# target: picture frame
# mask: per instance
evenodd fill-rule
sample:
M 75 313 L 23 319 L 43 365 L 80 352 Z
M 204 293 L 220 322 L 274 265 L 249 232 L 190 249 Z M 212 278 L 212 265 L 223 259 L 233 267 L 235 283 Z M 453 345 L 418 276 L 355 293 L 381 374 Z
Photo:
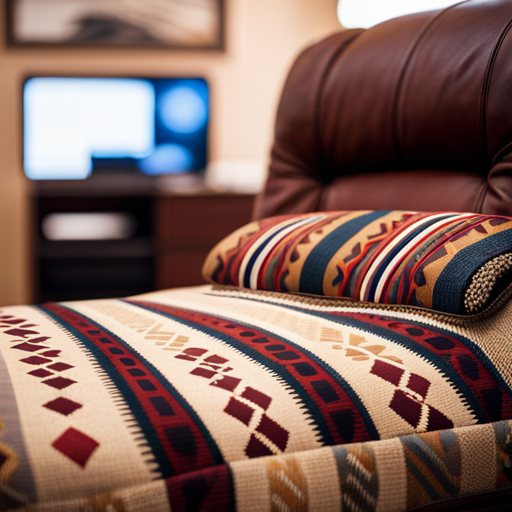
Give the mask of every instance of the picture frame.
M 59 0 L 6 0 L 7 46 L 26 47 L 26 46 L 51 47 L 161 48 L 183 50 L 214 50 L 221 51 L 225 49 L 224 27 L 225 23 L 225 0 L 60 0 Z

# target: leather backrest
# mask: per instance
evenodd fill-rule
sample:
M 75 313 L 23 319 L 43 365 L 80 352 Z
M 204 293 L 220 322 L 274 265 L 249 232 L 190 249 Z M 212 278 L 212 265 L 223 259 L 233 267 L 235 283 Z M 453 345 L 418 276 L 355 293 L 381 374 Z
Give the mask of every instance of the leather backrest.
M 468 0 L 445 9 L 396 18 L 366 30 L 349 30 L 336 34 L 305 50 L 294 63 L 284 87 L 277 115 L 268 181 L 256 203 L 255 218 L 286 213 L 354 209 L 397 209 L 427 211 L 447 210 L 512 215 L 512 0 Z

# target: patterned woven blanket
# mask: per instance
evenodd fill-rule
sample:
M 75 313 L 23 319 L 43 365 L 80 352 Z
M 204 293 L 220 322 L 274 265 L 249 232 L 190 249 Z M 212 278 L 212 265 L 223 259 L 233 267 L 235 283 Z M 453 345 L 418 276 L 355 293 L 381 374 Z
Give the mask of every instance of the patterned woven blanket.
M 267 511 L 406 510 L 446 497 L 463 495 L 512 485 L 512 303 L 488 319 L 477 320 L 438 314 L 431 311 L 223 287 L 204 286 L 154 293 L 123 300 L 102 300 L 5 308 L 0 311 L 0 510 L 75 511 L 177 511 L 208 510 Z

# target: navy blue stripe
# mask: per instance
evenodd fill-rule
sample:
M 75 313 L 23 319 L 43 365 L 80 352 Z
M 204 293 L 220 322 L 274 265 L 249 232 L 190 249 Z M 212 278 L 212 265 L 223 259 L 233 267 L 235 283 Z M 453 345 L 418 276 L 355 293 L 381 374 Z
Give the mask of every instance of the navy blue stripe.
M 441 484 L 445 491 L 453 495 L 457 492 L 456 488 L 446 475 L 446 466 L 444 460 L 441 469 L 436 459 L 440 458 L 438 454 L 422 439 L 419 436 L 413 435 L 400 437 L 400 441 L 412 452 L 413 452 L 430 471 L 433 477 Z M 457 443 L 457 438 L 455 434 L 449 430 L 445 432 L 441 432 L 440 436 L 451 435 Z M 453 439 L 449 441 L 447 439 L 445 443 L 453 442 Z M 441 441 L 443 448 L 445 445 L 441 439 Z
M 236 339 L 201 324 L 167 313 L 157 310 L 145 305 L 129 302 L 130 304 L 174 320 L 211 336 L 226 343 L 248 357 L 261 364 L 285 381 L 291 387 L 308 409 L 311 416 L 315 419 L 315 423 L 320 434 L 324 445 L 330 445 L 334 443 L 324 417 L 317 405 L 302 386 L 284 366 L 267 358 L 255 349 Z M 292 342 L 258 326 L 236 321 L 236 323 L 249 329 L 257 330 L 272 338 L 289 344 L 318 364 L 345 392 L 360 414 L 371 439 L 380 439 L 379 434 L 366 408 L 359 397 L 345 380 L 327 363 L 311 352 Z M 230 322 L 235 322 L 232 318 L 215 315 L 216 318 L 220 318 Z M 211 313 L 199 312 L 194 310 L 194 312 L 211 316 Z
M 406 466 L 408 470 L 418 481 L 423 488 L 427 493 L 432 500 L 437 500 L 441 498 L 441 497 L 423 474 L 408 457 L 406 460 Z
M 512 389 L 500 373 L 492 362 L 479 346 L 470 339 L 452 331 L 436 326 L 424 322 L 407 319 L 407 323 L 433 332 L 442 335 L 452 337 L 461 343 L 471 351 L 494 379 L 506 391 L 509 396 L 512 396 Z M 298 311 L 315 316 L 317 312 L 312 310 L 292 307 Z M 403 319 L 396 317 L 386 316 L 384 310 L 380 316 L 391 321 L 398 321 Z M 275 304 L 275 305 L 288 308 L 288 305 Z M 341 318 L 337 316 L 334 318 Z M 332 318 L 330 315 L 328 318 Z
M 472 352 L 493 378 L 506 391 L 508 395 L 512 396 L 512 389 L 499 372 L 496 367 L 479 346 L 470 339 L 452 331 L 429 324 L 423 322 L 407 319 L 407 323 L 433 332 L 442 335 L 452 337 L 461 343 Z M 383 316 L 392 321 L 400 320 L 400 318 Z
M 328 264 L 340 247 L 354 236 L 362 229 L 372 222 L 390 213 L 390 211 L 377 211 L 368 213 L 348 221 L 337 228 L 316 245 L 306 259 L 301 274 L 299 288 L 300 292 L 320 295 L 324 295 L 323 286 L 325 271 Z
M 174 475 L 175 473 L 157 434 L 150 420 L 130 386 L 108 358 L 98 347 L 83 334 L 72 326 L 58 315 L 42 306 L 35 306 L 74 336 L 94 355 L 95 359 L 117 387 L 130 408 L 146 438 L 161 472 L 164 478 Z M 159 371 L 129 345 L 102 325 L 94 321 L 88 317 L 71 309 L 59 304 L 59 307 L 67 309 L 83 318 L 88 322 L 107 333 L 137 359 L 142 362 L 165 389 L 180 405 L 198 428 L 205 440 L 216 463 L 220 464 L 224 463 L 223 457 L 212 436 L 195 411 L 179 393 Z
M 402 346 L 422 357 L 431 363 L 447 377 L 450 381 L 463 395 L 477 417 L 479 423 L 488 423 L 487 417 L 476 397 L 470 388 L 453 368 L 452 366 L 439 356 L 405 336 L 390 329 L 375 325 L 365 321 L 347 317 L 305 309 L 290 305 L 271 303 L 273 305 L 297 311 L 311 316 L 315 316 L 326 319 L 338 324 L 351 326 L 366 332 L 377 335 L 394 343 Z M 459 336 L 455 336 L 453 332 L 446 331 L 448 335 L 455 337 L 461 341 L 464 345 L 472 344 L 471 350 L 476 346 L 470 340 L 466 340 L 470 343 L 464 343 Z M 425 324 L 425 328 L 432 330 L 436 330 L 431 326 Z M 393 318 L 393 320 L 401 320 L 398 318 Z
M 413 239 L 435 223 L 451 217 L 456 217 L 460 214 L 447 214 L 443 217 L 438 217 L 434 219 L 431 219 L 415 229 L 395 246 L 381 262 L 379 265 L 377 270 L 371 278 L 371 285 L 367 296 L 364 300 L 369 302 L 373 302 L 375 297 L 375 292 L 381 277 L 388 265 L 397 254 Z
M 512 252 L 512 228 L 490 236 L 465 248 L 458 252 L 442 271 L 435 283 L 433 294 L 433 309 L 455 314 L 466 314 L 464 303 L 464 297 L 473 276 L 484 264 L 500 255 Z
M 261 244 L 252 256 L 249 261 L 247 265 L 244 273 L 243 282 L 243 287 L 250 288 L 250 279 L 253 267 L 258 257 L 264 249 L 279 233 L 295 224 L 296 224 L 306 219 L 299 219 L 294 222 L 288 224 L 282 227 L 274 233 L 263 242 Z M 314 217 L 315 219 L 318 217 Z

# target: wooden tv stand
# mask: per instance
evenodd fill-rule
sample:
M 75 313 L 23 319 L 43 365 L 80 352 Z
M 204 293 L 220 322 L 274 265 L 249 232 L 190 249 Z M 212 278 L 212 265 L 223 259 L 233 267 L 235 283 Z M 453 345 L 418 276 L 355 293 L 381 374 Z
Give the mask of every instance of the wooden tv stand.
M 203 284 L 201 268 L 208 251 L 225 236 L 251 219 L 254 195 L 243 193 L 220 193 L 206 189 L 200 180 L 157 180 L 138 175 L 93 177 L 83 182 L 57 181 L 32 183 L 33 241 L 33 302 L 75 300 L 132 295 L 158 289 Z M 41 222 L 47 214 L 62 213 L 103 212 L 128 212 L 137 219 L 137 230 L 133 237 L 123 240 L 75 241 L 46 241 L 41 229 Z

